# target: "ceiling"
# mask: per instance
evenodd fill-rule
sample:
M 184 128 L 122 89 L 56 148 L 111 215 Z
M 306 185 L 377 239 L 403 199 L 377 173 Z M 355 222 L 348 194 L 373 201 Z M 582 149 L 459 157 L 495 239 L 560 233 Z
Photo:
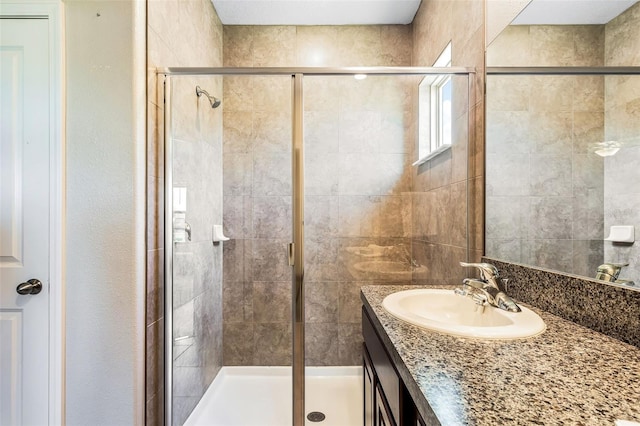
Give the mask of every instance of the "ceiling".
M 362 25 L 385 24 L 407 24 L 411 23 L 420 4 L 420 0 L 211 0 L 223 24 L 228 25 Z
M 574 25 L 597 24 L 605 24 L 631 6 L 639 0 L 533 0 L 512 22 L 512 24 L 519 25 Z
M 408 24 L 412 21 L 422 0 L 211 0 L 223 24 L 228 25 L 362 25 L 385 24 Z M 512 24 L 521 25 L 568 25 L 605 24 L 639 0 L 534 0 L 516 17 Z M 509 0 L 488 0 L 499 2 Z

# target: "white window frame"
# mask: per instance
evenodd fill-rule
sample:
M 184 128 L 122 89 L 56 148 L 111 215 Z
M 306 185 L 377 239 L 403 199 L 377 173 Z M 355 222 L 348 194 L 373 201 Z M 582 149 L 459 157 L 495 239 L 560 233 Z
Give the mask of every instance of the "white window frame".
M 451 140 L 444 141 L 445 130 L 445 126 L 449 126 L 449 135 L 451 135 L 452 122 L 450 113 L 450 122 L 445 122 L 444 105 L 442 97 L 442 88 L 453 80 L 451 75 L 438 75 L 434 76 L 425 76 L 419 85 L 418 144 L 418 160 L 412 164 L 415 166 L 422 164 L 443 152 L 451 148 Z M 451 67 L 451 43 L 449 43 L 437 60 L 433 67 Z

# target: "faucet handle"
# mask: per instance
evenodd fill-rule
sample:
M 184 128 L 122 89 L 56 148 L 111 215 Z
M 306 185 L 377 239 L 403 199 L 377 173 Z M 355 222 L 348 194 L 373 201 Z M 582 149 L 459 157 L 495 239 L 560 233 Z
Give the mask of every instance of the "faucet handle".
M 482 280 L 488 281 L 499 277 L 499 273 L 497 268 L 493 265 L 488 263 L 472 263 L 460 262 L 460 265 L 464 267 L 474 267 L 478 269 Z
M 502 286 L 505 292 L 508 291 L 508 287 L 509 279 L 507 278 L 502 278 L 501 280 Z
M 469 288 L 469 287 L 477 289 L 482 290 L 486 287 L 487 283 L 486 282 L 471 278 L 465 278 L 463 281 L 463 285 L 468 287 L 465 288 Z

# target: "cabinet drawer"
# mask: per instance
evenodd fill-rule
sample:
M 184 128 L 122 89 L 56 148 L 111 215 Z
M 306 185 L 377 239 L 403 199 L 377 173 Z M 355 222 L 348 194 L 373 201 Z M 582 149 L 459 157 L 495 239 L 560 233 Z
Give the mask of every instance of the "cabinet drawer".
M 400 380 L 386 351 L 375 330 L 367 313 L 363 307 L 362 323 L 364 340 L 376 375 L 383 390 L 392 415 L 396 423 L 401 419 L 401 385 Z

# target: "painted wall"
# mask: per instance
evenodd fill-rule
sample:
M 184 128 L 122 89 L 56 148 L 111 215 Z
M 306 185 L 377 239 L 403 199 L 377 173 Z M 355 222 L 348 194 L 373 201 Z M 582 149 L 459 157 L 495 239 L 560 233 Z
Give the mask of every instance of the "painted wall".
M 458 283 L 470 273 L 459 266 L 459 262 L 467 259 L 467 249 L 471 261 L 480 259 L 483 248 L 483 171 L 484 140 L 483 135 L 484 109 L 483 100 L 484 68 L 484 2 L 472 0 L 451 1 L 447 0 L 431 0 L 422 2 L 413 23 L 413 66 L 432 66 L 450 41 L 452 46 L 452 66 L 476 68 L 475 89 L 469 96 L 465 78 L 454 78 L 453 125 L 452 149 L 411 170 L 412 200 L 412 255 L 421 264 L 428 265 L 430 269 L 426 277 L 415 277 L 414 282 L 421 284 L 438 283 Z
M 356 365 L 361 362 L 360 285 L 390 281 L 375 271 L 359 271 L 352 266 L 367 259 L 359 249 L 374 244 L 384 248 L 384 255 L 375 259 L 404 261 L 409 272 L 395 276 L 396 281 L 411 280 L 409 260 L 402 258 L 410 230 L 409 177 L 406 171 L 413 139 L 410 120 L 412 79 L 371 77 L 359 82 L 350 77 L 309 77 L 304 79 L 305 101 L 305 205 L 306 353 L 306 364 L 311 365 Z M 291 240 L 291 176 L 290 167 L 291 121 L 291 83 L 289 77 L 225 77 L 224 156 L 224 217 L 226 233 L 234 240 L 224 245 L 224 365 L 288 365 L 291 361 L 291 270 L 287 262 L 286 244 Z M 229 26 L 224 29 L 224 66 L 351 66 L 410 65 L 411 30 L 409 26 L 343 26 L 305 27 L 285 26 L 263 27 Z
M 144 4 L 130 1 L 66 1 L 65 5 L 66 71 L 66 308 L 66 425 L 141 424 L 144 420 L 144 151 L 144 88 Z
M 604 227 L 606 235 L 611 225 L 631 225 L 635 226 L 636 240 L 640 235 L 640 171 L 637 166 L 640 162 L 640 146 L 638 146 L 638 136 L 640 132 L 640 76 L 606 76 L 605 81 L 605 141 L 616 140 L 626 142 L 634 142 L 636 146 L 625 146 L 615 156 L 605 158 L 604 171 L 605 196 L 604 201 Z M 639 44 L 640 36 L 640 4 L 636 4 L 624 13 L 605 26 L 605 44 L 604 48 L 605 66 L 640 66 Z M 620 277 L 633 280 L 637 283 L 640 279 L 640 244 L 637 242 L 632 245 L 621 245 L 605 242 L 605 262 L 630 263 L 621 273 Z
M 212 225 L 222 223 L 222 117 L 226 102 L 213 110 L 204 97 L 196 98 L 195 87 L 199 85 L 213 95 L 222 99 L 222 79 L 218 77 L 182 77 L 173 79 L 174 185 L 187 187 L 187 219 L 192 229 L 192 242 L 176 243 L 174 250 L 174 337 L 185 337 L 174 344 L 173 401 L 173 424 L 182 424 L 217 373 L 222 363 L 222 246 L 211 242 Z M 211 67 L 222 65 L 222 26 L 210 1 L 206 0 L 171 1 L 152 0 L 147 3 L 148 11 L 148 132 L 147 155 L 148 202 L 147 267 L 147 402 L 146 416 L 147 424 L 161 424 L 164 408 L 164 248 L 164 201 L 163 78 L 156 79 L 155 68 L 180 66 Z
M 592 277 L 603 259 L 604 159 L 594 153 L 593 144 L 605 140 L 604 76 L 489 76 L 487 80 L 487 204 L 486 253 L 493 257 Z M 579 26 L 508 26 L 488 48 L 487 63 L 492 66 L 602 66 L 604 59 L 604 27 L 595 25 Z

